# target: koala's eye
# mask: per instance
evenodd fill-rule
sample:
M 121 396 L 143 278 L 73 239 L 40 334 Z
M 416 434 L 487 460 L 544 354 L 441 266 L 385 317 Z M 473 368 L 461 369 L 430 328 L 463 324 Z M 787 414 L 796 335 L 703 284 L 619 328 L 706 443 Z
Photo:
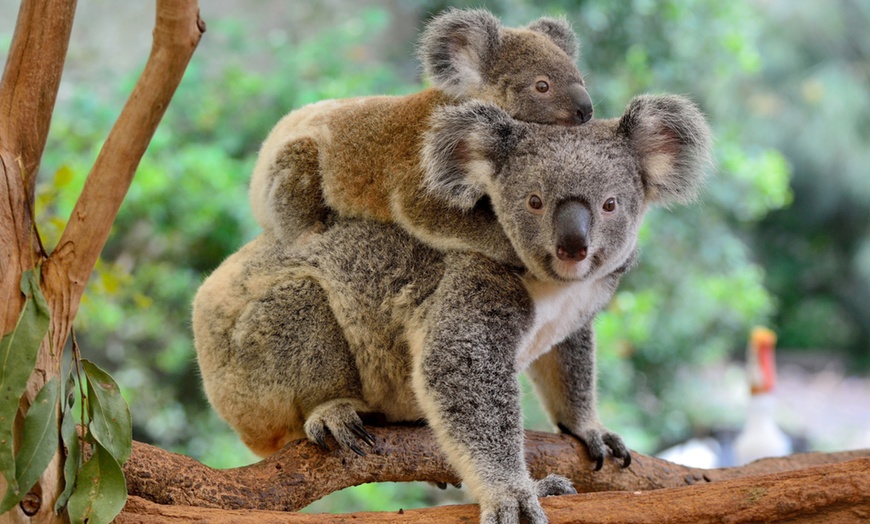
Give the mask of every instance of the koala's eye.
M 617 207 L 617 203 L 615 198 L 611 197 L 606 200 L 603 206 L 603 210 L 608 213 L 611 212 L 615 211 L 616 207 Z
M 533 194 L 529 196 L 527 203 L 529 208 L 534 211 L 538 211 L 542 210 L 543 206 L 543 202 L 540 196 L 536 194 Z
M 535 84 L 535 86 L 536 90 L 541 93 L 545 93 L 549 90 L 550 86 L 549 85 L 546 81 L 540 80 Z

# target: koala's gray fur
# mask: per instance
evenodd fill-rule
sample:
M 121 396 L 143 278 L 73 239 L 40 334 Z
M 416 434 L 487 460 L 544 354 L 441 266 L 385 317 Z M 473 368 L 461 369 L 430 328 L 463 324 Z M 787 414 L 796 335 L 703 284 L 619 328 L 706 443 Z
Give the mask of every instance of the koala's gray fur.
M 428 193 L 422 182 L 423 172 L 419 162 L 422 139 L 432 113 L 440 107 L 472 100 L 492 102 L 519 120 L 548 124 L 578 125 L 592 117 L 592 105 L 576 63 L 579 50 L 576 36 L 565 19 L 542 18 L 523 28 L 506 28 L 488 11 L 449 9 L 428 23 L 417 49 L 425 71 L 435 87 L 408 96 L 380 96 L 322 101 L 291 112 L 276 125 L 261 148 L 251 181 L 250 198 L 256 220 L 276 237 L 288 243 L 307 232 L 318 232 L 336 216 L 359 217 L 399 223 L 415 237 L 438 248 L 481 252 L 501 262 L 518 263 L 516 255 L 485 202 L 460 207 Z M 544 81 L 549 88 L 542 94 L 535 86 Z
M 642 96 L 633 100 L 623 117 L 570 128 L 518 122 L 493 105 L 475 102 L 439 110 L 424 141 L 428 188 L 448 199 L 465 198 L 468 191 L 484 193 L 526 269 L 518 269 L 472 252 L 438 251 L 415 240 L 396 225 L 342 218 L 324 232 L 286 246 L 267 231 L 228 259 L 204 283 L 195 298 L 193 324 L 198 358 L 208 399 L 255 453 L 267 456 L 291 440 L 305 436 L 325 447 L 328 433 L 343 447 L 359 452 L 373 441 L 363 428 L 358 413 L 382 413 L 388 421 L 427 420 L 455 471 L 479 502 L 483 523 L 547 523 L 537 497 L 574 491 L 568 480 L 555 476 L 532 481 L 525 465 L 518 374 L 527 369 L 555 426 L 582 439 L 599 468 L 608 454 L 630 464 L 630 454 L 619 436 L 602 427 L 597 414 L 593 318 L 610 300 L 621 276 L 634 263 L 638 230 L 648 203 L 686 202 L 697 190 L 709 159 L 710 136 L 704 117 L 690 101 L 676 96 Z

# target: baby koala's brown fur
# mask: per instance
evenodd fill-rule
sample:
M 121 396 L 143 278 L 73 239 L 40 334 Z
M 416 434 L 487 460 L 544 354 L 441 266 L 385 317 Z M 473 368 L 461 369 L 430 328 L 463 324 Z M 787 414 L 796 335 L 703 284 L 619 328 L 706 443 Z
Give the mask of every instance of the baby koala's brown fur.
M 510 244 L 500 229 L 487 199 L 470 196 L 460 203 L 443 199 L 423 188 L 424 168 L 420 162 L 422 136 L 428 130 L 430 115 L 438 108 L 472 99 L 494 103 L 519 120 L 545 124 L 580 124 L 591 118 L 592 104 L 575 63 L 578 52 L 576 37 L 566 21 L 544 17 L 524 28 L 505 28 L 487 11 L 452 9 L 430 21 L 421 39 L 420 52 L 425 71 L 436 87 L 406 96 L 378 96 L 322 101 L 291 112 L 276 125 L 262 146 L 252 179 L 250 195 L 255 217 L 264 228 L 282 241 L 291 242 L 307 231 L 318 231 L 336 215 L 368 218 L 397 223 L 419 239 L 436 248 L 479 252 L 504 263 L 519 263 Z M 545 92 L 538 91 L 542 81 L 546 84 Z

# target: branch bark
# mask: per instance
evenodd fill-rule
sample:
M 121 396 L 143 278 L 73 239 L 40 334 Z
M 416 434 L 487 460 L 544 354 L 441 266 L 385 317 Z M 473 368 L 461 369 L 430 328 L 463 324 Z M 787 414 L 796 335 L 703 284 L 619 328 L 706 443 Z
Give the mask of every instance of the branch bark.
M 21 5 L 7 61 L 0 84 L 0 195 L 4 196 L 0 211 L 0 323 L 4 334 L 12 330 L 25 299 L 20 292 L 19 283 L 22 272 L 33 268 L 43 255 L 33 232 L 32 210 L 36 176 L 47 139 L 51 118 L 59 87 L 71 32 L 76 4 L 76 0 L 24 0 Z
M 870 518 L 870 459 L 862 458 L 847 462 L 821 465 L 798 470 L 653 491 L 626 491 L 582 494 L 541 499 L 551 524 L 656 523 L 660 524 L 705 523 L 805 522 L 810 523 L 849 523 Z M 225 510 L 180 506 L 163 506 L 131 495 L 124 510 L 115 521 L 120 524 L 139 524 L 207 521 L 211 523 L 310 524 L 352 522 L 356 524 L 441 524 L 477 522 L 478 508 L 472 505 L 445 506 L 420 510 L 339 515 L 316 515 L 267 511 Z
M 395 426 L 387 428 L 367 428 L 377 438 L 377 444 L 365 458 L 337 450 L 325 452 L 305 440 L 295 441 L 274 455 L 250 466 L 226 470 L 214 470 L 188 457 L 175 454 L 142 443 L 134 443 L 133 453 L 124 468 L 130 494 L 161 504 L 204 507 L 208 508 L 285 511 L 297 510 L 334 491 L 369 482 L 425 481 L 455 483 L 459 480 L 450 469 L 428 428 Z M 541 478 L 552 472 L 570 478 L 579 492 L 658 490 L 698 484 L 716 483 L 755 475 L 785 472 L 817 465 L 870 457 L 870 450 L 826 454 L 810 453 L 763 460 L 741 467 L 706 470 L 681 466 L 653 457 L 635 453 L 631 467 L 622 470 L 617 463 L 608 463 L 601 471 L 593 472 L 585 447 L 570 436 L 528 431 L 526 435 L 526 457 L 533 477 Z
M 64 319 L 72 320 L 75 316 L 86 284 L 107 239 L 112 225 L 131 183 L 137 167 L 179 83 L 205 28 L 196 0 L 158 0 L 153 46 L 144 70 L 103 146 L 87 179 L 56 249 L 46 264 L 46 294 L 63 298 Z M 59 330 L 60 335 L 55 347 L 62 347 L 70 327 L 63 324 Z

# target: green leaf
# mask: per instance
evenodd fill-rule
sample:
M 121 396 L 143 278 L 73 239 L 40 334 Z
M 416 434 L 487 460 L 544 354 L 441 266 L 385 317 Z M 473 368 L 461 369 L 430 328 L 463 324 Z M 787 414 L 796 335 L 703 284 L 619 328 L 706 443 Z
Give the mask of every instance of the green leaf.
M 21 446 L 15 458 L 16 480 L 20 489 L 18 495 L 8 489 L 0 505 L 0 514 L 7 512 L 15 506 L 38 480 L 49 464 L 57 449 L 58 442 L 57 419 L 57 410 L 59 382 L 58 377 L 53 377 L 41 390 L 28 410 L 24 423 Z
M 75 396 L 74 392 L 75 382 L 71 373 L 67 384 L 66 393 L 67 400 L 64 404 L 64 409 L 61 427 L 61 435 L 66 454 L 64 469 L 65 488 L 56 502 L 54 510 L 58 514 L 66 503 L 73 491 L 82 459 L 80 443 L 78 436 L 72 411 L 74 404 Z
M 132 423 L 129 409 L 126 402 L 121 395 L 119 387 L 110 375 L 88 360 L 82 360 L 82 364 L 88 383 L 88 404 L 91 421 L 89 425 L 90 434 L 121 464 L 125 462 L 131 453 L 132 441 Z
M 26 387 L 27 382 L 34 369 L 39 348 L 48 329 L 50 319 L 48 306 L 39 288 L 37 275 L 32 271 L 27 271 L 22 274 L 20 286 L 26 297 L 25 304 L 14 330 L 0 339 L 0 398 L 0 468 L 8 483 L 7 493 L 19 494 L 19 488 L 16 478 L 15 460 L 13 456 L 13 443 L 12 430 L 20 399 Z
M 73 492 L 69 499 L 67 509 L 71 524 L 105 524 L 111 522 L 123 508 L 127 495 L 125 480 L 121 466 L 107 450 L 97 442 L 94 446 L 94 455 L 82 466 Z

